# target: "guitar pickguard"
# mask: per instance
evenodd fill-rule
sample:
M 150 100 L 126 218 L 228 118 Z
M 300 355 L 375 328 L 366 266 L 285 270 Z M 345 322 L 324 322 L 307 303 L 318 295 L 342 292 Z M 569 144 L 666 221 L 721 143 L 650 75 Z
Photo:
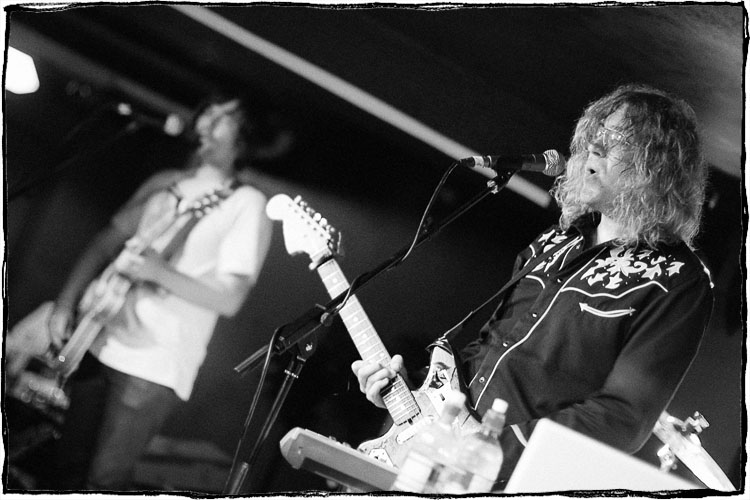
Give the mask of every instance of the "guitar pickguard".
M 452 391 L 461 390 L 461 385 L 453 354 L 438 344 L 433 350 L 427 376 L 421 387 L 412 393 L 420 409 L 419 417 L 415 419 L 391 427 L 382 437 L 367 441 L 359 445 L 358 449 L 369 456 L 392 466 L 399 467 L 405 459 L 409 448 L 409 440 L 425 427 L 434 421 L 438 419 L 443 409 L 447 394 Z M 454 427 L 463 435 L 478 431 L 480 423 L 472 411 L 464 407 L 454 422 Z

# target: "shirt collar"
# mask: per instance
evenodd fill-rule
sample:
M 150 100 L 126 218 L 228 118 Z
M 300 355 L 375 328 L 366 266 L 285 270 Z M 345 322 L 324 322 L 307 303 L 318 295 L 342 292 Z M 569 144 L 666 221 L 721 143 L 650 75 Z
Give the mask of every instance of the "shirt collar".
M 572 222 L 568 232 L 574 231 L 585 236 L 592 234 L 592 233 L 598 225 L 601 219 L 601 214 L 598 212 L 589 212 L 582 215 Z

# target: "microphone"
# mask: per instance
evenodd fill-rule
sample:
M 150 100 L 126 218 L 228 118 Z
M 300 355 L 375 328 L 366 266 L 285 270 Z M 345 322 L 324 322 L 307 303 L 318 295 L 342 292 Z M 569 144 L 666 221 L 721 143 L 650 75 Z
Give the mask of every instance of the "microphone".
M 131 118 L 131 126 L 135 127 L 142 126 L 156 128 L 167 135 L 175 137 L 181 135 L 185 128 L 185 123 L 177 114 L 171 113 L 164 118 L 150 115 L 135 111 L 131 105 L 127 103 L 121 102 L 116 105 L 116 111 L 119 115 Z
M 565 158 L 555 150 L 548 150 L 541 154 L 512 155 L 506 156 L 502 155 L 492 156 L 475 156 L 469 157 L 459 160 L 460 164 L 467 167 L 478 167 L 489 168 L 497 172 L 501 170 L 520 170 L 537 172 L 541 172 L 549 176 L 556 176 L 564 172 L 566 165 Z

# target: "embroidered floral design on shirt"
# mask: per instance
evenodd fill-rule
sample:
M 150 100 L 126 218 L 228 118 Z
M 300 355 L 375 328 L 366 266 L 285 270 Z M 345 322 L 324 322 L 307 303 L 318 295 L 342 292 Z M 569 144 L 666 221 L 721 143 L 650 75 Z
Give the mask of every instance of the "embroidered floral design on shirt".
M 626 309 L 622 309 L 607 311 L 596 308 L 582 302 L 579 302 L 579 306 L 581 311 L 590 313 L 600 317 L 607 318 L 616 318 L 624 316 L 631 316 L 635 313 L 635 309 L 631 307 Z
M 542 248 L 541 254 L 543 253 L 553 246 L 558 244 L 564 241 L 567 237 L 564 233 L 560 233 L 554 230 L 550 230 L 549 232 L 541 234 L 537 241 Z
M 564 242 L 569 237 L 564 234 L 552 230 L 540 236 L 537 241 L 541 248 L 540 255 L 552 248 Z M 562 255 L 570 251 L 572 247 L 578 242 L 576 238 L 556 251 L 551 257 L 540 263 L 531 272 L 538 272 L 543 270 L 545 274 L 548 274 L 550 268 Z
M 623 247 L 615 247 L 610 250 L 606 258 L 596 259 L 595 264 L 582 275 L 580 279 L 586 281 L 590 285 L 601 282 L 603 287 L 609 289 L 615 289 L 623 285 L 644 279 L 653 281 L 664 275 L 671 276 L 679 273 L 685 262 L 671 261 L 666 257 L 655 253 L 651 250 L 647 249 L 637 252 L 632 249 Z

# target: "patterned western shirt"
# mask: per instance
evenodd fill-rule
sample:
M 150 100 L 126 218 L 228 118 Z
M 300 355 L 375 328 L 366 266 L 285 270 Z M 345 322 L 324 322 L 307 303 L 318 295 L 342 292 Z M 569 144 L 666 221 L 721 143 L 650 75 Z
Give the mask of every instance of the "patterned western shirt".
M 506 427 L 501 437 L 505 458 L 499 486 L 503 487 L 539 418 L 548 418 L 629 453 L 637 451 L 648 438 L 656 420 L 669 403 L 696 354 L 712 309 L 713 295 L 709 273 L 699 259 L 685 244 L 664 245 L 655 250 L 646 246 L 626 247 L 610 242 L 587 248 L 585 237 L 592 229 L 593 217 L 586 217 L 567 231 L 554 227 L 541 234 L 516 260 L 515 273 L 552 247 L 552 253 L 515 284 L 506 294 L 477 339 L 462 351 L 465 375 L 475 410 L 482 416 L 496 397 L 509 402 Z

